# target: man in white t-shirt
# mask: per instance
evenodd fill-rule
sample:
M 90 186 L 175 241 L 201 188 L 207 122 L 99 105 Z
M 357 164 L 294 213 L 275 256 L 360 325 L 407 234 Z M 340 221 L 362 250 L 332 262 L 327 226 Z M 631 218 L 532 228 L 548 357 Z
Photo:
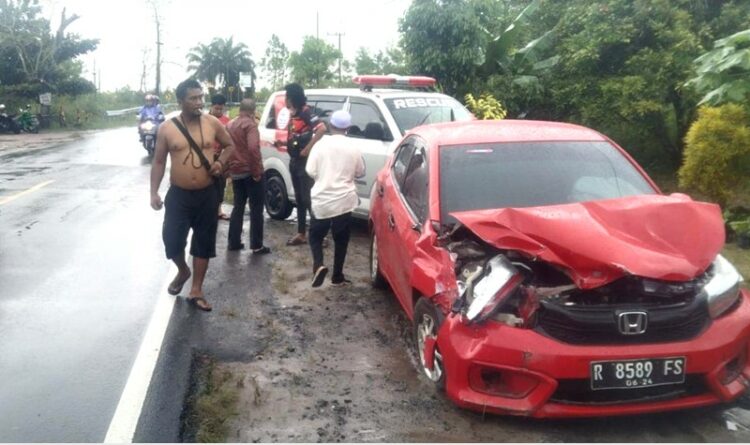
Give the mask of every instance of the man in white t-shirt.
M 330 123 L 331 135 L 326 135 L 314 146 L 307 161 L 306 172 L 315 182 L 311 192 L 311 210 L 312 216 L 309 232 L 309 242 L 313 257 L 313 276 L 312 287 L 319 287 L 323 282 L 328 270 L 323 264 L 323 240 L 330 229 L 334 242 L 334 262 L 331 283 L 335 285 L 343 285 L 349 283 L 342 272 L 350 237 L 350 221 L 352 211 L 357 207 L 359 200 L 356 191 L 355 179 L 365 175 L 365 166 L 360 152 L 345 136 L 346 131 L 351 125 L 351 115 L 342 109 L 331 114 Z

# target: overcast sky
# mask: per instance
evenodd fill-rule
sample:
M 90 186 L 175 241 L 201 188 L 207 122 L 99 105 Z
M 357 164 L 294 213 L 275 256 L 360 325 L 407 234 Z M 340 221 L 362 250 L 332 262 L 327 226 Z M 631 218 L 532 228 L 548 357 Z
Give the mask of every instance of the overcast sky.
M 320 0 L 316 1 L 284 0 L 253 1 L 245 0 L 161 0 L 162 32 L 163 50 L 162 89 L 174 87 L 187 76 L 186 53 L 199 43 L 208 43 L 215 37 L 231 37 L 247 45 L 255 61 L 259 64 L 271 35 L 276 33 L 291 52 L 300 50 L 304 35 L 316 35 L 316 11 L 319 15 L 319 36 L 336 47 L 339 39 L 332 33 L 342 32 L 342 51 L 346 59 L 353 61 L 358 47 L 365 47 L 373 53 L 398 43 L 398 22 L 410 4 L 410 0 L 386 0 L 379 2 L 368 0 Z M 154 88 L 155 45 L 156 35 L 152 11 L 146 0 L 41 0 L 47 17 L 51 18 L 55 30 L 64 6 L 68 16 L 75 13 L 82 17 L 66 30 L 88 38 L 100 38 L 99 48 L 93 53 L 81 58 L 85 63 L 87 79 L 93 80 L 93 66 L 101 74 L 101 90 L 109 91 L 126 86 L 139 89 L 142 69 L 143 51 L 148 50 L 148 71 L 147 88 Z

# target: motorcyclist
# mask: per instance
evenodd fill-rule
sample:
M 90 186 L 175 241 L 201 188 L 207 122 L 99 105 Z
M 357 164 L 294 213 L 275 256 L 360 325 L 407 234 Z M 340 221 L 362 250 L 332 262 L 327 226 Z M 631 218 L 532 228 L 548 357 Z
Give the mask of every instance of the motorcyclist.
M 140 128 L 140 124 L 149 119 L 153 121 L 157 126 L 165 120 L 163 112 L 159 104 L 159 98 L 155 95 L 149 94 L 145 96 L 145 104 L 138 113 L 139 127 L 139 133 L 141 141 L 143 143 L 144 135 Z

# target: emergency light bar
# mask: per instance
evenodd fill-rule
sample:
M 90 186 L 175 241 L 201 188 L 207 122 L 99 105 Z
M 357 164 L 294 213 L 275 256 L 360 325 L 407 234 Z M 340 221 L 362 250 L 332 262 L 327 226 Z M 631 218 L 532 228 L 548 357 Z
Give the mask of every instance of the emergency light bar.
M 411 88 L 418 89 L 434 89 L 436 82 L 434 78 L 422 76 L 408 76 L 386 75 L 361 75 L 353 78 L 353 82 L 361 87 L 359 88 L 366 91 L 371 91 L 373 87 Z

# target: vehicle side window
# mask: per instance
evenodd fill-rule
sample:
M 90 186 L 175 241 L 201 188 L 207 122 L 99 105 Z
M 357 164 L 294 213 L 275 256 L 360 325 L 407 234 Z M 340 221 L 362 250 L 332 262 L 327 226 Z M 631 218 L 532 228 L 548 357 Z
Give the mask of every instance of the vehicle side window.
M 386 140 L 386 126 L 380 112 L 377 109 L 374 104 L 370 103 L 352 102 L 351 104 L 350 113 L 352 117 L 352 124 L 347 133 L 348 136 L 377 140 Z
M 413 142 L 409 141 L 399 147 L 398 152 L 394 161 L 392 169 L 392 174 L 394 181 L 401 186 L 414 150 Z
M 339 110 L 343 108 L 344 104 L 340 102 L 335 102 L 319 101 L 314 104 L 313 113 L 319 117 L 327 122 L 333 112 Z
M 401 187 L 401 191 L 405 199 L 412 211 L 416 216 L 419 222 L 424 222 L 427 218 L 429 194 L 428 193 L 429 188 L 428 185 L 428 168 L 425 150 L 421 147 L 417 147 L 410 159 L 408 168 Z

